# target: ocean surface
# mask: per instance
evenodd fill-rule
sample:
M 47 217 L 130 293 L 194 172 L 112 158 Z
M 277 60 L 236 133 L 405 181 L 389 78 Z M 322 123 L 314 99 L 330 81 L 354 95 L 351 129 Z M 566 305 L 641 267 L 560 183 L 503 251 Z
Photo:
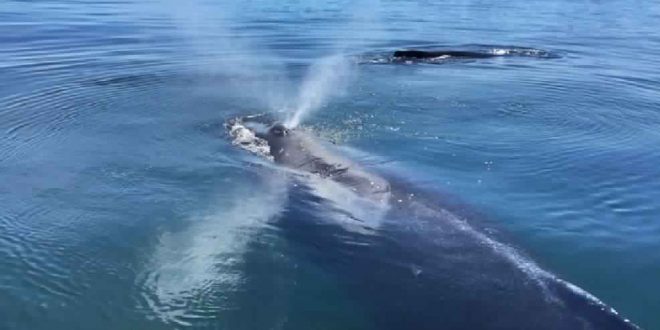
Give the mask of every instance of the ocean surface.
M 457 249 L 430 249 L 440 230 L 407 228 L 416 238 L 390 244 L 410 253 L 377 252 L 378 244 L 406 236 L 394 229 L 380 230 L 345 214 L 363 212 L 358 218 L 378 217 L 368 209 L 347 209 L 326 196 L 302 187 L 270 161 L 234 145 L 224 124 L 232 118 L 264 112 L 286 121 L 298 110 L 301 128 L 335 146 L 363 167 L 426 193 L 431 204 L 450 209 L 471 226 L 534 261 L 539 267 L 591 293 L 645 330 L 660 328 L 660 5 L 652 1 L 288 1 L 4 0 L 0 4 L 0 329 L 384 329 L 382 321 L 404 309 L 419 328 L 444 328 L 439 316 L 486 306 L 468 304 L 468 297 L 448 294 L 431 314 L 428 302 L 444 291 L 456 294 L 451 278 L 432 273 L 436 264 L 419 262 L 420 256 L 450 260 L 479 270 L 479 262 Z M 510 56 L 429 61 L 392 61 L 390 54 L 397 49 L 462 49 Z M 465 270 L 463 279 L 480 283 L 479 274 Z

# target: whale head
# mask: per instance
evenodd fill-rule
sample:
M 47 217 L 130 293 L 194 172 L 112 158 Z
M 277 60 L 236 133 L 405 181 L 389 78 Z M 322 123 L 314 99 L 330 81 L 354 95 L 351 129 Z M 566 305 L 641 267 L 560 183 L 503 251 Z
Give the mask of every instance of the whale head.
M 282 137 L 286 136 L 289 132 L 289 129 L 285 127 L 282 123 L 277 122 L 270 127 L 268 131 L 268 134 L 276 137 Z
M 242 131 L 246 135 L 253 137 L 253 144 L 259 145 L 261 150 L 267 149 L 267 153 L 259 152 L 258 154 L 265 156 L 281 166 L 301 173 L 305 173 L 331 180 L 344 186 L 351 190 L 375 200 L 385 200 L 389 198 L 390 188 L 389 184 L 385 179 L 374 173 L 370 173 L 354 162 L 340 155 L 335 146 L 325 143 L 308 130 L 301 128 L 288 128 L 283 124 L 279 122 L 270 123 L 261 121 L 251 121 L 248 117 L 230 121 L 228 126 L 231 136 L 231 131 Z M 242 144 L 238 144 L 250 151 L 257 148 L 249 148 Z

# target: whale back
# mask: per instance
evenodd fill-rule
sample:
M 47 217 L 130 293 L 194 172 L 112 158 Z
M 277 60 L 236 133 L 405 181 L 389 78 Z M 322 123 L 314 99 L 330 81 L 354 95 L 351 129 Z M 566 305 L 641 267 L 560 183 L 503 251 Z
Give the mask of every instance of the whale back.
M 266 140 L 270 148 L 270 153 L 276 163 L 292 169 L 317 175 L 334 181 L 344 185 L 357 193 L 381 200 L 387 197 L 390 191 L 389 183 L 383 178 L 375 174 L 367 172 L 353 162 L 331 151 L 331 147 L 323 144 L 309 135 L 304 130 L 288 129 L 281 125 L 276 123 L 264 134 L 258 134 L 260 138 Z

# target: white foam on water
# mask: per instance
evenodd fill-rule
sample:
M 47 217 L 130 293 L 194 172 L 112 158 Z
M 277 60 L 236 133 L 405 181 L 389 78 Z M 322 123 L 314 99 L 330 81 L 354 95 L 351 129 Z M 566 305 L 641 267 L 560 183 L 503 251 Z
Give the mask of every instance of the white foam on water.
M 239 267 L 242 257 L 247 245 L 254 235 L 283 210 L 287 197 L 287 190 L 284 178 L 275 176 L 264 180 L 262 185 L 234 195 L 234 199 L 229 204 L 218 207 L 216 211 L 204 216 L 194 217 L 189 227 L 181 231 L 162 233 L 144 272 L 146 291 L 143 298 L 156 317 L 164 321 L 185 325 L 184 319 L 194 317 L 190 307 L 204 304 L 203 298 L 224 290 L 231 292 L 240 284 L 242 276 Z M 210 306 L 209 308 L 220 308 L 223 306 Z
M 256 136 L 255 132 L 244 125 L 240 120 L 237 119 L 232 121 L 228 124 L 229 134 L 232 138 L 232 144 L 237 146 L 259 156 L 263 157 L 271 161 L 273 160 L 273 156 L 270 153 L 270 148 L 267 141 Z
M 511 55 L 533 57 L 548 57 L 553 55 L 547 51 L 541 49 L 514 47 L 511 48 L 493 48 L 489 50 L 489 53 L 499 56 L 504 56 Z
M 495 55 L 501 56 L 510 54 L 510 50 L 508 49 L 504 49 L 496 48 L 491 50 L 491 53 Z

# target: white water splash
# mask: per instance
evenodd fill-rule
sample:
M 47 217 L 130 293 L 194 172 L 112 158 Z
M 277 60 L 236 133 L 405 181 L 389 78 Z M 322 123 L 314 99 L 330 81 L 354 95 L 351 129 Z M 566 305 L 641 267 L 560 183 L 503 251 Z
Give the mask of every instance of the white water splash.
M 255 132 L 247 127 L 238 119 L 228 122 L 229 133 L 232 138 L 232 144 L 259 156 L 263 157 L 273 162 L 273 157 L 270 153 L 270 147 L 267 141 L 256 136 Z

